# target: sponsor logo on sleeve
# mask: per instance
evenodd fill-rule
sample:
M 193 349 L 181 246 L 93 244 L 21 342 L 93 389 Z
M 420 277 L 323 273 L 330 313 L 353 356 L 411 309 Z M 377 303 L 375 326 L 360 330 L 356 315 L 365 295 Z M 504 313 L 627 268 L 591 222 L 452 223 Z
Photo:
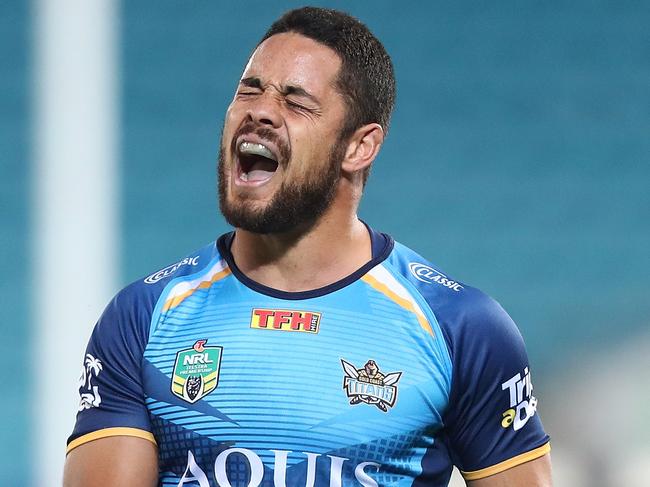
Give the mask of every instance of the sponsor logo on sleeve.
M 80 402 L 78 407 L 78 411 L 99 407 L 102 401 L 99 391 L 99 387 L 96 383 L 97 378 L 103 370 L 102 362 L 91 354 L 87 353 L 85 357 L 79 382 L 80 392 Z
M 276 330 L 300 332 L 313 333 L 318 333 L 321 317 L 321 313 L 310 311 L 275 309 L 259 309 L 255 308 L 252 312 L 250 327 L 256 329 Z
M 409 264 L 409 269 L 412 275 L 421 282 L 432 284 L 433 283 L 446 287 L 454 291 L 459 292 L 463 289 L 462 285 L 455 281 L 450 279 L 444 274 L 437 270 L 427 265 L 420 263 L 413 262 Z
M 144 282 L 148 284 L 154 284 L 159 281 L 174 274 L 179 268 L 183 266 L 188 265 L 196 266 L 199 260 L 199 256 L 185 258 L 174 264 L 164 268 L 151 275 L 144 279 Z
M 358 368 L 341 358 L 341 363 L 345 374 L 343 384 L 343 388 L 350 399 L 350 405 L 356 405 L 362 403 L 374 405 L 382 411 L 386 412 L 395 405 L 397 398 L 397 384 L 403 372 L 394 372 L 386 374 L 382 373 L 374 360 L 368 360 L 362 368 Z
M 537 400 L 532 394 L 533 386 L 532 387 L 531 376 L 527 366 L 523 372 L 523 377 L 519 372 L 502 384 L 502 390 L 508 392 L 510 408 L 502 414 L 502 420 L 501 424 L 503 428 L 508 428 L 512 426 L 513 430 L 517 431 L 524 427 L 528 420 L 536 414 Z
M 207 395 L 217 387 L 218 383 L 221 359 L 223 350 L 222 346 L 205 346 L 206 339 L 196 341 L 192 348 L 177 351 L 171 386 L 172 393 L 183 400 L 193 404 Z

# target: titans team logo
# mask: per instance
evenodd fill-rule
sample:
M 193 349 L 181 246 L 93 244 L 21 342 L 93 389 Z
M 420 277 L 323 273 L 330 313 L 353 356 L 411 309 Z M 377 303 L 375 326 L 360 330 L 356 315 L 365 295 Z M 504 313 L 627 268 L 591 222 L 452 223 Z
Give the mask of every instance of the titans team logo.
M 397 384 L 403 372 L 395 372 L 384 374 L 380 371 L 374 360 L 368 360 L 364 366 L 358 369 L 353 365 L 345 360 L 341 359 L 342 366 L 345 373 L 343 384 L 343 388 L 350 399 L 350 404 L 354 405 L 362 403 L 374 405 L 382 411 L 387 412 L 389 408 L 394 406 L 397 398 Z
M 187 402 L 194 403 L 207 395 L 217 387 L 223 347 L 217 346 L 205 346 L 206 340 L 196 340 L 192 348 L 182 350 L 177 352 L 173 373 L 171 388 L 173 394 Z

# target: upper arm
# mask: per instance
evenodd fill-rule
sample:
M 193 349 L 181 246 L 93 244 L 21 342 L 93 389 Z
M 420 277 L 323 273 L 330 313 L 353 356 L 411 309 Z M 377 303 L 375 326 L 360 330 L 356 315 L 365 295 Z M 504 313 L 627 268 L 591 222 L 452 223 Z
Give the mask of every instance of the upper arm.
M 127 436 L 112 436 L 88 442 L 70 451 L 66 459 L 63 486 L 68 487 L 119 487 L 136 485 L 146 487 L 155 487 L 158 483 L 157 449 L 154 443 L 142 438 Z
M 524 342 L 516 326 L 504 310 L 493 300 L 482 294 L 475 298 L 452 333 L 452 359 L 454 371 L 449 407 L 445 417 L 445 424 L 450 444 L 452 459 L 461 471 L 466 480 L 471 481 L 492 477 L 522 465 L 522 470 L 529 470 L 536 460 L 550 451 L 549 439 L 536 412 L 537 400 L 534 396 L 529 364 Z
M 531 461 L 516 466 L 491 476 L 472 481 L 467 481 L 467 485 L 471 487 L 552 487 L 551 465 L 550 454 L 546 454 L 541 457 Z
M 68 440 L 68 453 L 98 439 L 114 436 L 129 436 L 154 442 L 147 408 L 142 380 L 142 358 L 147 338 L 151 311 L 151 307 L 133 287 L 129 287 L 118 294 L 107 307 L 95 327 L 84 356 L 79 387 L 80 401 L 74 430 Z

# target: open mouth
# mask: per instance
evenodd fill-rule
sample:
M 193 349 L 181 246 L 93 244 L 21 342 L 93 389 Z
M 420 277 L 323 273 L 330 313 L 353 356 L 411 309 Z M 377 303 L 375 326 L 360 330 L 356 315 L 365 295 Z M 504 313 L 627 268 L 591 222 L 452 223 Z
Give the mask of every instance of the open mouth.
M 278 167 L 278 157 L 266 146 L 260 143 L 246 141 L 242 141 L 237 148 L 239 164 L 239 168 L 238 175 L 240 180 L 250 183 L 259 183 L 264 182 L 270 179 L 276 171 Z

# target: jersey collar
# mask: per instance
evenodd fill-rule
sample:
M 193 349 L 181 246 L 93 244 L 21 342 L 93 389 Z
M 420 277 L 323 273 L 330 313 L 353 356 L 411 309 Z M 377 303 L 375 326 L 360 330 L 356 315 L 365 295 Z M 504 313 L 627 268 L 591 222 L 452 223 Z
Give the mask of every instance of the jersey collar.
M 387 234 L 376 232 L 363 222 L 368 230 L 371 240 L 371 248 L 372 256 L 371 260 L 349 275 L 340 280 L 326 286 L 312 290 L 296 292 L 289 292 L 272 288 L 261 284 L 247 277 L 238 267 L 235 262 L 230 249 L 235 235 L 234 231 L 222 235 L 217 241 L 217 249 L 226 262 L 236 278 L 247 287 L 262 294 L 281 299 L 292 300 L 297 300 L 314 298 L 328 294 L 343 288 L 359 279 L 371 269 L 386 259 L 392 251 L 394 246 L 394 240 Z

